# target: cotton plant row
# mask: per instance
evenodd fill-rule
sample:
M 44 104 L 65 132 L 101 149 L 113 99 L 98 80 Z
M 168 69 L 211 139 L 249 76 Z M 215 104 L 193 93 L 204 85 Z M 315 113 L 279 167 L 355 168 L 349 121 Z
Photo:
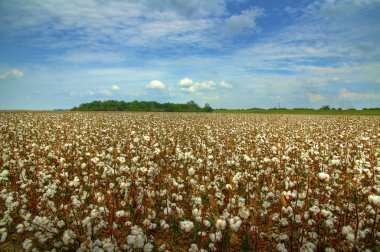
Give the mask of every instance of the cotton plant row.
M 350 250 L 369 251 L 379 249 L 380 241 L 380 117 L 248 115 L 175 113 L 32 112 L 0 112 L 0 247 L 15 246 L 26 251 L 54 250 L 79 251 L 252 251 L 256 250 L 275 251 L 333 251 Z

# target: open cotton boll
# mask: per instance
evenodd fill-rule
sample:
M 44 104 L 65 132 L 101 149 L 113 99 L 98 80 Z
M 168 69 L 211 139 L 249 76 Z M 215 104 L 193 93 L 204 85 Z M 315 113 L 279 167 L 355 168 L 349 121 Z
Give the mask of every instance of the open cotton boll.
M 276 247 L 277 251 L 282 252 L 287 252 L 288 250 L 287 251 L 286 247 L 284 243 L 278 243 Z
M 376 206 L 380 206 L 380 196 L 376 195 L 372 195 L 374 194 L 368 196 L 368 201 L 372 204 Z
M 182 221 L 181 220 L 180 225 L 181 230 L 183 230 L 188 233 L 189 232 L 194 228 L 194 226 L 193 222 L 189 221 Z
M 116 212 L 116 217 L 120 217 L 118 218 L 125 216 L 126 215 L 125 211 L 121 210 Z
M 138 226 L 136 225 L 131 228 L 131 234 L 127 236 L 127 244 L 133 246 L 133 248 L 143 248 L 145 243 L 146 237 L 142 229 Z
M 30 251 L 32 249 L 33 245 L 33 244 L 32 240 L 28 239 L 25 239 L 23 243 L 22 244 L 23 249 L 26 251 Z
M 1 237 L 1 241 L 0 241 L 1 243 L 5 242 L 5 239 L 6 241 L 8 235 L 7 230 L 6 228 L 1 228 L 0 231 Z
M 150 137 L 146 135 L 142 137 L 144 138 L 143 139 L 146 141 L 150 141 Z
M 238 231 L 242 223 L 242 219 L 241 221 L 240 217 L 236 216 L 234 217 L 229 220 L 229 224 L 232 230 L 236 232 Z
M 250 213 L 250 211 L 245 207 L 243 207 L 239 209 L 239 216 L 244 219 L 247 219 L 249 217 Z
M 187 250 L 190 252 L 198 252 L 199 250 L 197 245 L 195 244 L 191 244 L 190 248 Z
M 221 231 L 217 231 L 219 232 L 209 234 L 209 237 L 212 242 L 215 243 L 218 241 L 220 241 L 222 237 L 222 235 Z
M 201 217 L 202 211 L 199 209 L 196 208 L 192 210 L 192 215 L 196 218 L 194 219 L 199 222 L 203 219 Z
M 327 181 L 326 182 L 330 180 L 330 175 L 324 172 L 320 172 L 319 174 L 318 172 L 318 176 L 319 180 L 323 181 Z
M 4 178 L 8 177 L 9 173 L 9 171 L 8 170 L 4 170 L 0 173 L 0 177 Z
M 225 229 L 226 225 L 226 221 L 223 219 L 219 219 L 217 220 L 215 225 L 218 230 L 222 230 Z
M 63 237 L 62 239 L 64 244 L 67 245 L 73 243 L 74 243 L 76 236 L 76 234 L 71 230 L 69 229 L 64 232 Z
M 188 175 L 191 176 L 192 176 L 196 173 L 195 172 L 194 168 L 191 167 L 188 171 Z
M 24 225 L 21 223 L 16 226 L 17 232 L 18 233 L 22 233 L 24 230 Z

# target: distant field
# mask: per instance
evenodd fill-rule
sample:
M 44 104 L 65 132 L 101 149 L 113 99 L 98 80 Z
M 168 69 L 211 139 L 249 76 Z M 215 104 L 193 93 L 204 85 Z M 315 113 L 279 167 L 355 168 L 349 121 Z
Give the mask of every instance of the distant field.
M 262 109 L 248 110 L 223 110 L 215 109 L 214 112 L 219 113 L 244 113 L 265 114 L 300 114 L 321 115 L 379 115 L 380 117 L 380 110 L 322 110 L 296 109 L 292 110 L 294 109 L 281 110 L 283 109 L 276 110 L 272 109 L 266 110 Z

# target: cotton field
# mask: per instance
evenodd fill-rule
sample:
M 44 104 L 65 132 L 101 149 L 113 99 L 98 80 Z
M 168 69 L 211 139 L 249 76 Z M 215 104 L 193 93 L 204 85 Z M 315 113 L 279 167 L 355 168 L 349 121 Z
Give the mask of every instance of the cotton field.
M 0 250 L 53 251 L 278 251 L 377 251 L 380 245 L 380 117 L 316 116 L 233 114 L 87 112 L 0 112 Z

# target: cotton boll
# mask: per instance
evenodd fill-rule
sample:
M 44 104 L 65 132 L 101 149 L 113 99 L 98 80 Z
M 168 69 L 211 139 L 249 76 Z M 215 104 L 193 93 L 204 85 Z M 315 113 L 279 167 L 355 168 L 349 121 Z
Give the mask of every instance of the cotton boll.
M 335 249 L 333 248 L 327 247 L 325 250 L 325 252 L 335 252 Z
M 94 209 L 92 209 L 91 212 L 90 216 L 93 218 L 96 218 L 99 214 L 98 210 Z
M 243 207 L 239 209 L 239 216 L 244 219 L 248 219 L 249 215 L 250 215 L 250 211 L 245 207 Z
M 169 227 L 169 226 L 166 222 L 165 220 L 161 220 L 160 223 L 160 227 L 164 229 L 168 229 Z
M 142 229 L 138 226 L 136 225 L 131 228 L 131 234 L 127 236 L 127 241 L 128 245 L 133 246 L 133 248 L 143 248 L 145 243 L 146 237 Z
M 346 236 L 346 238 L 348 241 L 353 243 L 355 240 L 355 235 L 352 233 L 348 233 Z
M 194 168 L 191 167 L 188 171 L 188 175 L 191 176 L 192 176 L 196 173 L 195 172 Z
M 224 219 L 219 219 L 217 220 L 215 225 L 218 230 L 224 230 L 226 226 L 227 223 L 226 222 Z
M 201 217 L 202 211 L 196 208 L 192 210 L 192 214 L 195 218 L 195 220 L 199 222 L 200 221 L 203 219 Z
M 143 139 L 146 141 L 150 141 L 150 137 L 146 135 L 142 137 L 144 138 Z
M 334 222 L 330 219 L 329 219 L 325 221 L 325 225 L 331 229 L 334 228 Z
M 116 217 L 118 217 L 118 218 L 122 217 L 126 215 L 125 211 L 121 210 L 116 212 Z
M 217 250 L 215 245 L 213 245 L 215 244 L 211 242 L 210 244 L 209 242 L 209 249 L 212 251 L 216 251 Z
M 153 251 L 154 247 L 154 245 L 150 243 L 146 243 L 148 244 L 145 244 L 143 250 L 144 248 L 144 252 L 149 252 Z
M 229 220 L 229 224 L 232 230 L 236 232 L 238 231 L 242 223 L 242 219 L 241 221 L 240 217 L 236 216 L 234 217 Z
M 57 222 L 57 226 L 60 228 L 62 228 L 65 224 L 66 223 L 62 220 L 61 220 Z
M 219 232 L 209 234 L 209 237 L 212 242 L 215 243 L 221 240 L 222 236 L 222 235 L 221 231 L 217 231 Z
M 312 252 L 316 251 L 316 246 L 315 244 L 310 242 L 306 242 L 300 249 L 300 251 L 305 252 Z
M 372 204 L 376 206 L 380 207 L 380 196 L 376 195 L 372 195 L 374 194 L 368 196 L 368 201 Z
M 349 233 L 353 232 L 353 229 L 349 226 L 343 226 L 342 229 L 342 234 L 345 235 L 349 234 Z
M 28 239 L 25 239 L 23 243 L 22 244 L 23 249 L 26 251 L 30 251 L 32 249 L 33 245 L 33 244 L 32 240 Z
M 287 252 L 288 250 L 286 248 L 284 243 L 278 243 L 276 247 L 277 251 L 282 252 Z
M 319 181 L 320 180 L 324 182 L 326 182 L 330 180 L 330 175 L 324 172 L 321 172 L 319 173 L 318 174 Z
M 0 242 L 2 243 L 6 241 L 8 234 L 6 228 L 1 228 L 0 230 L 1 238 Z
M 191 244 L 190 248 L 187 250 L 190 252 L 198 252 L 199 250 L 197 245 L 195 244 Z
M 145 239 L 144 235 L 143 234 L 139 234 L 137 235 L 136 235 L 135 239 L 134 248 L 142 248 L 144 247 Z
M 21 222 L 21 224 L 19 224 L 16 226 L 17 232 L 18 233 L 22 233 L 24 230 L 24 226 Z
M 75 237 L 76 239 L 76 234 L 71 230 L 69 229 L 64 232 L 63 237 L 62 239 L 64 244 L 67 245 L 68 245 L 74 242 Z
M 207 228 L 211 226 L 211 225 L 210 221 L 206 220 L 204 220 L 203 223 L 205 226 L 206 228 L 207 226 Z
M 193 222 L 189 221 L 182 221 L 181 220 L 180 225 L 181 230 L 183 230 L 188 233 L 189 232 L 194 228 L 194 226 Z
M 0 173 L 0 177 L 2 177 L 4 179 L 8 177 L 9 173 L 9 171 L 8 170 L 4 170 Z

